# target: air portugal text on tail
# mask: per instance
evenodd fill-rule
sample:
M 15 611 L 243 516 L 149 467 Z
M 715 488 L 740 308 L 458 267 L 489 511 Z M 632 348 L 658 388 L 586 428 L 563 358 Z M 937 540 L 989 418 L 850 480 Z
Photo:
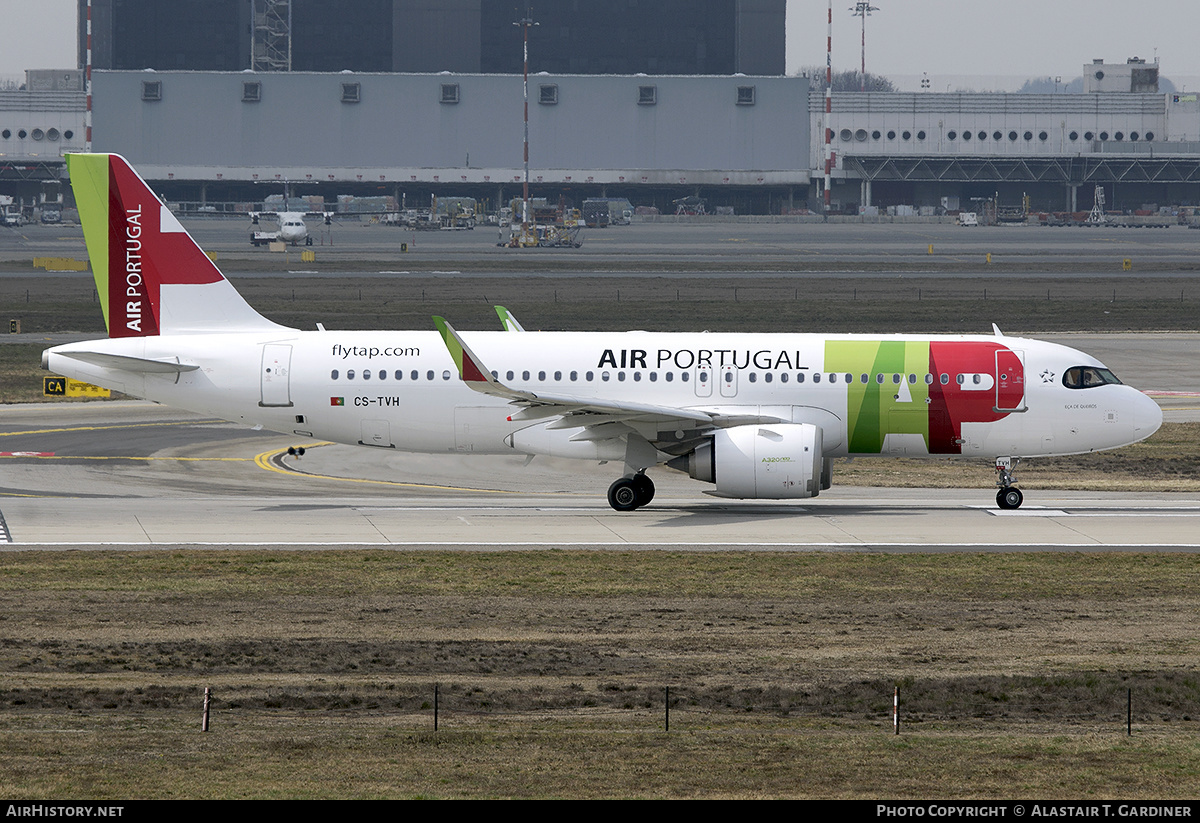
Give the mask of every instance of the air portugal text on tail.
M 960 456 L 994 461 L 998 479 L 997 504 L 1006 509 L 1022 504 L 1012 469 L 1023 458 L 1081 453 L 1120 447 L 1146 438 L 1162 424 L 1159 407 L 1141 392 L 1123 384 L 1097 359 L 1062 345 L 1002 335 L 887 335 L 584 333 L 528 332 L 506 309 L 498 308 L 504 331 L 461 333 L 442 317 L 433 318 L 436 331 L 301 331 L 277 325 L 251 309 L 127 162 L 115 155 L 72 155 L 68 167 L 111 337 L 48 349 L 42 361 L 49 370 L 139 397 L 297 436 L 413 452 L 545 455 L 611 462 L 624 467 L 607 492 L 612 508 L 630 512 L 651 502 L 655 487 L 647 472 L 664 464 L 710 484 L 709 494 L 727 498 L 810 499 L 831 486 L 832 458 L 857 455 Z
M 242 302 L 209 257 L 198 247 L 169 210 L 121 156 L 113 155 L 92 155 L 67 155 L 68 168 L 83 227 L 98 292 L 110 338 L 141 337 L 181 331 L 201 331 L 211 325 L 221 325 L 217 316 L 200 317 L 188 303 L 200 299 L 199 311 Z M 239 314 L 245 320 L 247 307 Z

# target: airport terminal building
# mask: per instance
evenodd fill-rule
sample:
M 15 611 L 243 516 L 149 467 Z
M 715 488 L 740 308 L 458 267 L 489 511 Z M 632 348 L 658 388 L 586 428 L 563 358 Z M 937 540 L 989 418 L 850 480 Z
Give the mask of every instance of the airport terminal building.
M 468 194 L 498 203 L 519 193 L 522 176 L 522 78 L 518 75 L 135 72 L 95 73 L 95 147 L 125 154 L 154 181 L 193 182 L 193 190 L 172 186 L 172 199 L 217 200 L 249 197 L 243 188 L 234 193 L 229 182 L 282 181 L 375 187 L 373 193 L 404 194 L 413 203 L 431 193 Z M 1109 208 L 1133 209 L 1147 203 L 1200 204 L 1200 106 L 1195 95 L 1098 91 L 1084 94 L 835 93 L 828 122 L 834 159 L 832 202 L 838 212 L 897 205 L 930 206 L 982 197 L 1017 203 L 1026 195 L 1039 210 L 1079 211 L 1091 207 L 1095 185 L 1104 185 Z M 541 74 L 530 77 L 530 181 L 537 197 L 618 196 L 669 211 L 671 199 L 695 194 L 741 213 L 777 214 L 819 204 L 825 154 L 823 89 L 805 77 L 582 75 Z
M 530 194 L 575 203 L 592 196 L 626 197 L 635 205 L 673 211 L 672 200 L 693 195 L 741 214 L 780 214 L 821 207 L 827 149 L 832 155 L 832 209 L 844 215 L 895 207 L 968 209 L 973 198 L 1029 204 L 1038 211 L 1079 211 L 1091 208 L 1096 186 L 1103 186 L 1108 209 L 1200 204 L 1200 105 L 1195 94 L 1158 93 L 1157 65 L 1138 60 L 1084 65 L 1085 94 L 838 92 L 827 116 L 822 81 L 783 75 L 782 0 L 713 0 L 697 5 L 693 23 L 638 39 L 641 3 L 619 4 L 616 26 L 625 62 L 603 47 L 573 52 L 544 46 L 542 64 L 532 58 L 528 89 Z M 357 14 L 375 14 L 390 33 L 363 46 L 373 56 L 346 70 L 297 70 L 298 63 L 324 69 L 341 64 L 344 48 L 332 34 L 324 57 L 295 59 L 308 24 L 293 29 L 291 70 L 254 62 L 257 31 L 246 3 L 202 4 L 238 18 L 231 30 L 201 28 L 194 50 L 146 49 L 144 34 L 126 15 L 136 3 L 100 3 L 99 69 L 93 73 L 93 149 L 122 153 L 172 201 L 195 207 L 214 203 L 260 201 L 286 187 L 297 195 L 388 195 L 417 206 L 433 195 L 470 195 L 495 206 L 520 194 L 523 177 L 523 79 L 499 55 L 520 55 L 520 28 L 487 23 L 504 10 L 489 0 L 431 3 L 414 0 L 377 0 L 353 5 Z M 24 89 L 0 91 L 0 193 L 58 178 L 63 152 L 84 150 L 86 129 L 81 71 L 31 73 Z M 531 30 L 548 43 L 607 42 L 587 16 L 570 18 L 571 4 L 560 4 L 553 26 Z M 416 48 L 400 20 L 417 20 L 432 42 L 451 37 L 443 49 Z M 479 23 L 448 34 L 442 13 L 453 4 Z M 297 19 L 337 5 L 292 1 Z M 240 37 L 238 47 L 225 56 L 202 45 Z M 500 28 L 511 42 L 502 48 L 492 42 Z M 746 47 L 757 32 L 763 48 Z

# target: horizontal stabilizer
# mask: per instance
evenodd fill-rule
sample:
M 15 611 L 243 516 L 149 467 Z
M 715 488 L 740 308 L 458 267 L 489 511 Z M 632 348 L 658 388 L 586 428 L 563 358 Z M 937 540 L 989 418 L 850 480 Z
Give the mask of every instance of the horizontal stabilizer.
M 177 374 L 197 370 L 198 366 L 173 362 L 97 352 L 73 351 L 58 351 L 61 356 L 107 368 L 139 373 Z

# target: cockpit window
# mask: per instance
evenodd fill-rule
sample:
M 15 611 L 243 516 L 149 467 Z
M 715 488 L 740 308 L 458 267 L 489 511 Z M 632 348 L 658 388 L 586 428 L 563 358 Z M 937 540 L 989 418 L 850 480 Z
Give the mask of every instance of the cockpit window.
M 1067 369 L 1064 373 L 1062 380 L 1064 386 L 1071 389 L 1084 389 L 1109 384 L 1118 385 L 1122 383 L 1109 369 L 1086 366 L 1078 366 Z

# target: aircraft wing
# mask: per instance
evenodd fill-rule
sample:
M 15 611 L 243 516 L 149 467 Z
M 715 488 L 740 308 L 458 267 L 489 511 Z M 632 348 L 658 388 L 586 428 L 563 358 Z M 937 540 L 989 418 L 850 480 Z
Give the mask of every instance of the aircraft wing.
M 569 428 L 596 424 L 602 422 L 634 421 L 644 423 L 688 422 L 693 429 L 696 423 L 712 425 L 714 415 L 704 411 L 665 406 L 536 392 L 511 388 L 500 382 L 471 350 L 455 329 L 443 317 L 433 317 L 434 321 L 459 371 L 460 377 L 470 388 L 481 393 L 505 399 L 523 408 L 511 415 L 512 420 L 534 420 L 558 416 L 578 419 L 568 425 L 562 420 L 554 428 Z
M 505 399 L 519 408 L 508 418 L 513 421 L 534 421 L 557 417 L 547 427 L 553 429 L 584 428 L 571 440 L 598 440 L 621 436 L 633 430 L 653 441 L 658 430 L 706 430 L 747 423 L 747 416 L 728 417 L 715 410 L 668 406 L 514 389 L 499 381 L 444 318 L 434 317 L 434 321 L 459 371 L 460 377 L 467 386 L 481 393 Z M 780 422 L 777 417 L 763 418 L 755 416 L 753 422 Z

